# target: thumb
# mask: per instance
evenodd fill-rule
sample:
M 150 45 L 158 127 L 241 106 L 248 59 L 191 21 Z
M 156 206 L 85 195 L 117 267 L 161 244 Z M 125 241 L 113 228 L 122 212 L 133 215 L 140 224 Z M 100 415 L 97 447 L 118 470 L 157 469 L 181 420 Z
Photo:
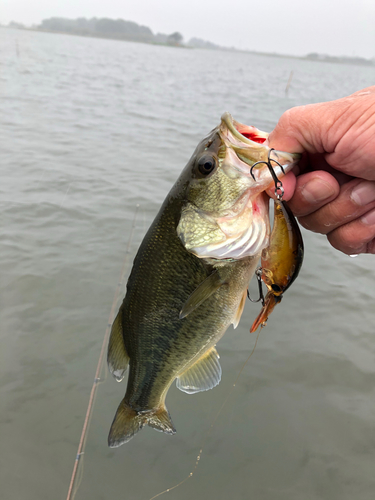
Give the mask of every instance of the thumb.
M 296 107 L 288 110 L 281 116 L 275 128 L 269 136 L 269 146 L 277 150 L 297 153 L 301 153 L 306 151 L 312 154 L 327 152 L 324 137 L 325 131 L 328 127 L 327 120 L 329 114 L 327 108 L 330 103 L 321 103 Z
M 375 85 L 354 93 L 349 96 L 333 101 L 302 106 L 289 109 L 282 115 L 274 130 L 269 136 L 269 144 L 272 148 L 289 152 L 301 153 L 305 151 L 311 154 L 322 153 L 333 153 L 342 139 L 352 127 L 358 125 L 366 114 L 372 117 L 375 104 Z

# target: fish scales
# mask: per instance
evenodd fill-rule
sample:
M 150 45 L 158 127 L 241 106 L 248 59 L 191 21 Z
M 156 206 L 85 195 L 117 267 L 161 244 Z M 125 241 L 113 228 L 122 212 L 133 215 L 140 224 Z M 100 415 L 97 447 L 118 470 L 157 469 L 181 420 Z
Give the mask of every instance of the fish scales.
M 128 385 L 129 389 L 128 400 L 134 409 L 139 410 L 152 407 L 159 403 L 160 395 L 166 385 L 175 378 L 183 366 L 205 348 L 215 342 L 228 327 L 234 314 L 238 307 L 238 295 L 242 294 L 252 275 L 258 259 L 251 257 L 225 265 L 219 265 L 223 277 L 228 283 L 206 300 L 204 309 L 198 308 L 192 312 L 189 318 L 179 319 L 179 313 L 190 295 L 211 273 L 214 266 L 206 264 L 200 259 L 186 251 L 177 235 L 175 222 L 169 212 L 170 208 L 165 207 L 153 225 L 134 261 L 133 271 L 128 284 L 127 298 L 124 303 L 122 313 L 123 317 L 125 346 L 131 360 Z M 138 271 L 143 267 L 154 270 L 145 280 Z M 142 316 L 132 319 L 134 309 L 142 309 Z M 160 231 L 170 233 L 170 238 L 160 238 Z M 156 336 L 154 331 L 162 331 L 164 335 Z M 160 289 L 160 293 L 152 292 Z M 226 315 L 221 314 L 224 309 Z

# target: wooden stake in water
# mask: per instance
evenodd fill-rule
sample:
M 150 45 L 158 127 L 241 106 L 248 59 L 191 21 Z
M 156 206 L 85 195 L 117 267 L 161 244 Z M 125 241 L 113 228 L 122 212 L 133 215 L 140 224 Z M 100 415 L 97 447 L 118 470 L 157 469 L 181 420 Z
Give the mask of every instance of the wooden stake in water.
M 290 74 L 289 79 L 286 86 L 285 91 L 285 95 L 288 96 L 288 93 L 289 89 L 293 76 L 293 69 Z

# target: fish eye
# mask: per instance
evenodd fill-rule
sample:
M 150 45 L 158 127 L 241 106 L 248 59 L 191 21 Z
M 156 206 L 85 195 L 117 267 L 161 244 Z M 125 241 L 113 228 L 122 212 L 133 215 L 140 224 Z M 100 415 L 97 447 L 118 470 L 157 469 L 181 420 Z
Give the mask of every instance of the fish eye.
M 201 174 L 206 176 L 207 175 L 211 173 L 214 169 L 216 165 L 216 162 L 214 158 L 210 155 L 203 155 L 198 161 L 198 169 Z

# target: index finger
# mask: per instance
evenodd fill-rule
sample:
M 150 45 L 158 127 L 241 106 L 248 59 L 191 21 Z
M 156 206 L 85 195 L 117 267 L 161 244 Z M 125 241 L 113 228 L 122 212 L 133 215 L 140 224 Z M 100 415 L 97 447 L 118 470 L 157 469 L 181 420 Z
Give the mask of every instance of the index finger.
M 325 171 L 312 171 L 297 177 L 294 193 L 289 202 L 289 205 L 294 214 L 299 217 L 310 215 L 328 203 L 334 200 L 339 195 L 340 189 L 340 185 L 334 176 Z

